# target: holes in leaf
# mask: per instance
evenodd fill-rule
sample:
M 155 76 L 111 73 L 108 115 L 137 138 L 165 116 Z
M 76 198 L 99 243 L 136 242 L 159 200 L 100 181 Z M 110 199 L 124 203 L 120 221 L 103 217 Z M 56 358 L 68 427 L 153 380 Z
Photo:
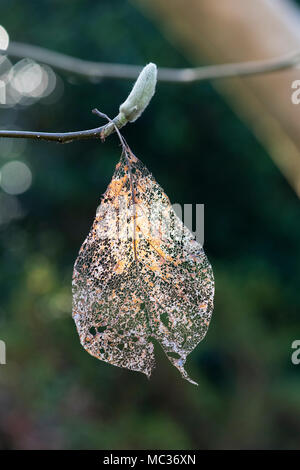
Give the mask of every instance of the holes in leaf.
M 97 332 L 95 327 L 91 327 L 89 330 L 89 333 L 93 335 L 94 336 L 95 336 Z
M 164 313 L 160 315 L 160 319 L 163 324 L 168 328 L 169 328 L 169 322 L 167 313 Z
M 167 355 L 172 358 L 176 359 L 180 359 L 181 357 L 178 353 L 172 352 L 167 352 Z
M 107 326 L 99 326 L 97 329 L 99 333 L 103 333 L 107 328 Z
M 149 336 L 147 339 L 147 341 L 153 343 L 153 345 L 156 341 L 154 337 Z

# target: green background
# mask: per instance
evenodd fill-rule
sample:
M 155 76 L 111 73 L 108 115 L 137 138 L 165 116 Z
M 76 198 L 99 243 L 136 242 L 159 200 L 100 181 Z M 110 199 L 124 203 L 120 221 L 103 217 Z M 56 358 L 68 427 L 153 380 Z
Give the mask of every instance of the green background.
M 148 167 L 174 203 L 205 203 L 205 251 L 213 266 L 216 284 L 215 309 L 207 336 L 190 356 L 186 368 L 200 384 L 196 387 L 182 380 L 163 354 L 158 354 L 156 368 L 150 381 L 143 375 L 107 365 L 88 355 L 81 346 L 71 315 L 71 280 L 73 265 L 80 246 L 89 230 L 101 195 L 106 189 L 121 152 L 115 135 L 103 144 L 97 141 L 77 142 L 66 145 L 27 141 L 17 158 L 29 165 L 34 176 L 30 190 L 17 197 L 24 213 L 23 218 L 0 225 L 0 338 L 7 343 L 7 365 L 0 367 L 0 449 L 133 449 L 300 448 L 300 368 L 291 363 L 291 343 L 300 337 L 300 307 L 299 288 L 300 260 L 300 208 L 298 199 L 267 153 L 209 84 L 205 82 L 191 85 L 159 84 L 151 105 L 137 122 L 125 128 L 123 133 L 135 153 Z M 190 65 L 153 23 L 126 1 L 115 0 L 31 1 L 1 1 L 1 22 L 13 40 L 27 42 L 86 59 L 144 65 L 151 60 L 159 66 L 182 67 Z M 0 127 L 53 131 L 79 130 L 99 126 L 100 120 L 89 111 L 96 106 L 113 118 L 132 85 L 130 81 L 106 80 L 94 83 L 59 74 L 65 89 L 59 100 L 51 105 L 42 100 L 31 106 L 0 109 Z M 0 167 L 13 157 L 0 152 Z

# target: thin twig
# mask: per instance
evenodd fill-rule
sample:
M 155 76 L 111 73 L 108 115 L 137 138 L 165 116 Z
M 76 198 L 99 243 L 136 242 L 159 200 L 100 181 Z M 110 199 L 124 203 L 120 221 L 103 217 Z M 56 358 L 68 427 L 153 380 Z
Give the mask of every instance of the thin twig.
M 6 54 L 19 58 L 27 57 L 49 65 L 65 72 L 82 76 L 86 78 L 95 79 L 108 78 L 131 79 L 146 75 L 141 73 L 142 67 L 130 65 L 100 63 L 83 60 L 35 46 L 15 42 L 11 42 Z M 179 69 L 159 68 L 157 79 L 161 81 L 180 83 L 188 83 L 197 81 L 217 79 L 274 72 L 294 67 L 300 63 L 300 50 L 278 58 L 248 62 L 206 66 L 195 68 L 187 68 Z M 153 64 L 148 64 L 153 83 L 149 85 L 154 86 L 151 95 L 151 90 L 144 107 L 143 97 L 139 97 L 138 106 L 132 105 L 131 94 L 127 104 L 128 98 L 120 107 L 120 112 L 113 121 L 103 126 L 88 130 L 62 133 L 36 132 L 29 131 L 1 130 L 0 137 L 15 138 L 22 138 L 51 141 L 66 143 L 81 139 L 105 138 L 115 131 L 115 125 L 118 129 L 124 126 L 127 122 L 131 122 L 139 116 L 150 100 L 154 92 L 156 80 L 156 66 L 154 71 Z M 124 104 L 126 109 L 126 114 L 121 109 Z M 130 105 L 131 109 L 126 108 Z
M 36 46 L 17 42 L 11 42 L 6 52 L 9 55 L 16 58 L 22 58 L 27 57 L 39 62 L 49 65 L 63 72 L 95 80 L 104 78 L 117 79 L 136 79 L 143 68 L 135 65 L 115 64 L 89 61 L 80 59 Z M 204 80 L 209 80 L 241 76 L 254 75 L 273 72 L 288 69 L 300 64 L 300 51 L 296 51 L 277 58 L 255 61 L 204 66 L 193 68 L 169 68 L 161 67 L 158 71 L 158 81 L 180 83 L 189 83 Z
M 60 143 L 69 143 L 75 140 L 87 139 L 91 139 L 96 138 L 100 139 L 101 133 L 107 129 L 108 125 L 103 125 L 103 126 L 88 130 L 79 131 L 62 133 L 36 132 L 32 131 L 4 130 L 0 130 L 0 137 L 15 138 L 22 138 L 40 140 L 50 141 Z M 107 136 L 111 133 L 115 131 L 113 127 L 106 135 Z
M 29 131 L 5 130 L 0 130 L 0 137 L 7 138 L 22 138 L 40 140 L 53 141 L 59 143 L 69 143 L 75 140 L 90 139 L 98 138 L 103 140 L 116 130 L 119 135 L 119 130 L 129 122 L 133 122 L 141 115 L 148 105 L 154 93 L 157 80 L 157 68 L 155 64 L 149 63 L 141 71 L 130 93 L 125 101 L 119 106 L 119 114 L 112 120 L 97 110 L 93 110 L 93 113 L 98 114 L 98 116 L 107 118 L 109 121 L 106 125 L 88 130 L 62 133 L 56 133 Z
M 128 121 L 121 118 L 120 114 L 109 123 L 99 127 L 87 130 L 78 131 L 61 133 L 42 132 L 30 131 L 8 130 L 0 130 L 0 138 L 21 138 L 39 140 L 50 141 L 60 143 L 69 143 L 75 140 L 100 139 L 104 139 L 114 132 L 116 128 L 120 129 L 121 127 L 125 126 Z

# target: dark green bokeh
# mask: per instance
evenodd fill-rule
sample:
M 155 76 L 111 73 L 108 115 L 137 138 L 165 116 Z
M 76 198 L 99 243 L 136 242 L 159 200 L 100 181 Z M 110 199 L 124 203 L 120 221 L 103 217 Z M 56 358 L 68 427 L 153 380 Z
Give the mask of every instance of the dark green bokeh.
M 215 310 L 207 337 L 190 356 L 187 369 L 199 383 L 198 388 L 184 381 L 162 354 L 158 356 L 158 365 L 150 381 L 140 374 L 112 367 L 89 356 L 81 347 L 71 315 L 71 279 L 73 264 L 80 246 L 90 228 L 100 197 L 109 182 L 121 150 L 116 137 L 112 136 L 103 144 L 93 141 L 61 145 L 28 141 L 18 158 L 28 164 L 33 174 L 32 188 L 18 198 L 25 214 L 23 218 L 1 226 L 0 305 L 0 338 L 7 343 L 7 366 L 0 366 L 0 448 L 196 449 L 203 448 L 299 448 L 300 420 L 300 367 L 291 364 L 291 342 L 300 337 L 299 271 L 300 267 L 300 211 L 299 200 L 264 150 L 208 83 L 190 85 L 159 84 L 154 99 L 142 118 L 124 129 L 124 135 L 134 151 L 153 173 L 174 203 L 205 203 L 205 249 L 214 269 L 216 284 Z M 129 3 L 121 1 L 15 1 L 1 2 L 1 23 L 8 31 L 11 39 L 31 43 L 87 59 L 143 65 L 151 60 L 159 66 L 184 66 L 189 65 L 155 26 Z M 132 85 L 126 80 L 104 80 L 96 84 L 61 75 L 65 91 L 56 104 L 37 103 L 31 106 L 0 110 L 0 126 L 35 130 L 60 131 L 90 128 L 99 125 L 99 120 L 89 111 L 96 106 L 112 117 Z M 0 154 L 0 167 L 10 159 Z

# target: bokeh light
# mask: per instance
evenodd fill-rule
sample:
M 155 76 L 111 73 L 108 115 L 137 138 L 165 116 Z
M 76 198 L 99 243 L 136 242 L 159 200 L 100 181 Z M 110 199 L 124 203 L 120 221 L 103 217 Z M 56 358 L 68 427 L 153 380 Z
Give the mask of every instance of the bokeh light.
M 0 48 L 1 50 L 5 50 L 8 48 L 9 42 L 9 36 L 6 30 L 3 26 L 0 25 Z
M 0 226 L 9 224 L 11 221 L 22 218 L 24 216 L 24 212 L 21 206 L 20 202 L 17 197 L 6 194 L 0 191 Z
M 28 59 L 23 59 L 17 63 L 14 67 L 14 75 L 12 81 L 12 85 L 17 92 L 21 95 L 34 97 L 38 97 L 42 95 L 47 87 L 48 83 L 48 74 L 44 71 L 42 67 L 35 62 Z
M 39 99 L 47 97 L 53 93 L 56 87 L 56 74 L 49 66 L 45 65 L 42 66 L 30 59 L 26 58 L 19 61 L 13 66 L 11 62 L 6 56 L 0 56 L 0 83 L 5 86 L 5 100 L 1 99 L 0 101 L 0 105 L 7 108 L 12 107 L 19 103 L 23 105 L 31 105 Z
M 6 84 L 11 80 L 12 76 L 12 64 L 10 60 L 5 56 L 0 56 L 0 78 L 2 82 Z
M 12 195 L 16 195 L 21 194 L 28 190 L 31 185 L 32 179 L 32 175 L 31 171 L 28 166 L 24 163 L 20 161 L 12 161 L 7 163 L 1 168 L 0 177 L 0 184 L 2 189 L 8 194 Z
M 3 158 L 14 159 L 19 158 L 22 153 L 23 153 L 27 143 L 25 139 L 0 139 L 0 157 Z M 4 129 L 8 126 L 4 126 L 0 124 L 1 129 Z

